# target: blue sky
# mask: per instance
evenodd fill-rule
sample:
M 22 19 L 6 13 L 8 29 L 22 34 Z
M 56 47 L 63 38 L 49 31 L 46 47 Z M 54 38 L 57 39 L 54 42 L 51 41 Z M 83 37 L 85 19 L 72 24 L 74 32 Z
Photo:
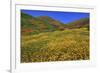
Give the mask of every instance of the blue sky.
M 89 18 L 90 16 L 90 14 L 89 13 L 75 12 L 65 12 L 51 11 L 45 11 L 31 10 L 21 10 L 21 12 L 28 14 L 34 17 L 43 16 L 48 16 L 53 18 L 54 19 L 59 21 L 63 23 L 68 23 L 82 18 Z

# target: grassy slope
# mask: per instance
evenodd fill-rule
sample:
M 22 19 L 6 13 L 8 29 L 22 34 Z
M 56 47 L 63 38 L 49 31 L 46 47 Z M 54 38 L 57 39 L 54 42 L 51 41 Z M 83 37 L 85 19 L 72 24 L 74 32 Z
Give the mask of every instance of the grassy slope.
M 62 22 L 61 24 L 60 22 L 55 20 L 50 17 L 47 16 L 33 17 L 27 14 L 21 13 L 21 33 L 24 34 L 28 35 L 29 34 L 37 34 L 43 32 L 50 32 L 58 30 L 72 29 L 77 28 L 81 28 L 86 27 L 84 28 L 89 28 L 89 19 L 87 18 L 82 19 L 78 20 L 75 21 L 68 24 L 65 24 L 65 26 Z
M 84 28 L 84 27 L 89 29 L 89 18 L 84 18 L 77 20 L 69 23 L 65 25 L 67 28 L 72 28 L 70 29 L 77 28 Z
M 56 28 L 47 21 L 45 20 L 39 19 L 41 18 L 32 17 L 29 15 L 22 13 L 21 14 L 21 18 L 22 16 L 21 21 L 21 26 L 22 34 L 27 34 L 25 35 L 30 34 L 35 34 L 43 32 L 48 32 L 57 30 L 57 28 Z
M 87 29 L 82 28 L 80 29 L 75 29 L 60 31 L 48 32 L 42 33 L 35 35 L 29 35 L 25 36 L 25 35 L 23 36 L 22 34 L 21 45 L 21 62 L 37 62 L 52 61 L 57 61 L 72 60 L 85 60 L 89 59 L 89 31 L 87 31 Z

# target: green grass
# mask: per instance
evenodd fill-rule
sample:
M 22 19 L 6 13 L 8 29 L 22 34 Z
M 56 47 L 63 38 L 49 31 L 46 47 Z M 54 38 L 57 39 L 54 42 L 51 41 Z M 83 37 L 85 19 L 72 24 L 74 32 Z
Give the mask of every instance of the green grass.
M 89 58 L 89 31 L 87 29 L 83 28 L 79 29 L 74 29 L 61 31 L 47 32 L 34 35 L 25 35 L 27 36 L 23 35 L 21 37 L 21 61 L 22 63 L 35 62 L 39 62 L 54 61 L 62 61 L 77 60 L 88 60 Z

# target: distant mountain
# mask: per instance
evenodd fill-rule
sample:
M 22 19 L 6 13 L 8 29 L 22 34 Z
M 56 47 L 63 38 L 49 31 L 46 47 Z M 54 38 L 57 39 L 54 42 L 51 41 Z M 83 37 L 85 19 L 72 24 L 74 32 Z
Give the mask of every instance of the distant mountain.
M 70 29 L 77 28 L 84 28 L 82 27 L 86 28 L 89 28 L 89 18 L 83 18 L 81 19 L 68 23 L 65 25 L 67 29 L 68 28 Z M 66 26 L 66 25 L 67 25 L 68 26 Z
M 85 28 L 89 27 L 89 18 L 85 18 L 83 19 L 77 20 L 73 22 L 66 24 L 61 23 L 61 22 L 54 19 L 50 17 L 46 16 L 33 17 L 33 16 L 23 13 L 21 13 L 21 33 L 24 34 L 36 34 L 42 32 L 49 32 L 57 30 L 63 30 L 68 29 L 81 28 L 85 27 Z

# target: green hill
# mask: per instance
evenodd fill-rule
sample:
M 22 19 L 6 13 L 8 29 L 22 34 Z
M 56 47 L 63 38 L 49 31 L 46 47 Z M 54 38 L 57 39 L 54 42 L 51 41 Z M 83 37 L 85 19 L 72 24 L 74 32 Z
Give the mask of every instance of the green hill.
M 33 16 L 23 13 L 21 13 L 21 33 L 24 34 L 37 34 L 43 32 L 49 32 L 57 30 L 73 29 L 76 28 L 84 28 L 82 27 L 87 28 L 89 27 L 89 18 L 85 18 L 78 20 L 75 21 L 67 24 L 64 24 L 59 21 L 56 20 L 50 17 L 46 16 L 33 17 Z
M 40 19 L 41 18 L 33 17 L 32 16 L 22 13 L 21 14 L 21 30 L 22 34 L 34 34 L 42 32 L 46 32 L 53 31 L 57 30 L 54 26 L 50 24 L 50 23 Z
M 47 23 L 53 26 L 54 27 L 59 30 L 63 29 L 63 23 L 60 22 L 50 17 L 46 16 L 42 16 L 38 17 L 38 18 Z
M 68 23 L 65 25 L 67 29 L 68 28 L 72 29 L 75 28 L 89 28 L 89 18 L 83 18 L 81 19 Z M 67 25 L 68 26 L 66 26 L 66 25 Z

